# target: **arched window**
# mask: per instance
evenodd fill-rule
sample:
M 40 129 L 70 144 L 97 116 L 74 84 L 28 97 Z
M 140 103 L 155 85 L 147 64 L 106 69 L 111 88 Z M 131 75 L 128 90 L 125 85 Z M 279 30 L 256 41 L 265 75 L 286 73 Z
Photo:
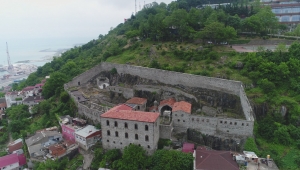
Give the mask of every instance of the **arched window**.
M 107 135 L 110 136 L 110 132 L 111 131 L 107 130 Z
M 149 141 L 149 138 L 147 134 L 145 137 L 145 141 Z
M 148 125 L 145 125 L 145 131 L 148 131 Z
M 116 137 L 118 137 L 118 131 L 116 131 L 115 134 Z
M 106 121 L 107 126 L 109 126 L 109 120 Z
M 128 138 L 128 133 L 126 131 L 125 136 L 125 138 Z
M 124 129 L 125 127 L 127 130 L 128 126 L 128 125 L 125 121 L 124 125 Z
M 118 127 L 118 122 L 116 120 L 114 123 L 115 127 Z
M 135 139 L 138 140 L 138 134 L 135 134 Z
M 138 125 L 136 123 L 135 125 L 135 129 L 138 129 Z

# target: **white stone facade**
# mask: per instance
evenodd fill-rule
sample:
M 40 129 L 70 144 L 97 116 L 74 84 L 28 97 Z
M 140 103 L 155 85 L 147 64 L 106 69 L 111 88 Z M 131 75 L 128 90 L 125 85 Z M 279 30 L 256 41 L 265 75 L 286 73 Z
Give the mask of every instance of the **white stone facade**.
M 133 144 L 139 145 L 143 147 L 147 152 L 147 154 L 152 154 L 157 148 L 159 137 L 159 118 L 154 122 L 142 122 L 127 120 L 116 119 L 110 118 L 101 118 L 102 138 L 102 142 L 103 148 L 108 149 L 124 149 L 124 147 Z

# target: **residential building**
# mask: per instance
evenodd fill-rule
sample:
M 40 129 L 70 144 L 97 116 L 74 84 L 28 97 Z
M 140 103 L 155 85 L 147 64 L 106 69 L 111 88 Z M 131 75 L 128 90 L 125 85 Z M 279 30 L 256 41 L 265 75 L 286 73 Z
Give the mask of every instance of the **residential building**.
M 2 111 L 6 109 L 7 107 L 6 101 L 5 98 L 0 98 L 0 110 L 2 110 Z
M 37 84 L 34 86 L 33 93 L 35 95 L 41 95 L 42 89 L 42 88 L 44 85 L 44 83 L 39 83 L 41 84 Z
M 60 118 L 60 123 L 62 131 L 62 135 L 64 139 L 65 140 L 73 142 L 75 142 L 75 132 L 85 126 L 86 126 L 86 120 L 81 119 L 77 118 L 73 118 L 68 115 Z
M 82 128 L 82 127 L 72 124 L 62 124 L 61 126 L 62 130 L 62 134 L 64 139 L 67 140 L 75 142 L 75 132 L 80 129 Z
M 0 157 L 0 169 L 3 170 L 18 170 L 22 168 L 26 163 L 26 156 L 25 158 L 24 154 L 20 154 L 14 153 L 16 154 L 5 155 L 7 156 Z
M 0 120 L 7 118 L 6 117 L 3 110 L 0 110 Z
M 23 104 L 25 105 L 32 106 L 39 104 L 40 102 L 44 100 L 45 99 L 41 96 L 29 96 L 23 100 Z
M 126 105 L 127 104 L 123 104 L 114 107 L 107 112 L 101 115 L 102 141 L 103 148 L 108 149 L 113 149 L 115 148 L 123 150 L 125 146 L 132 144 L 140 145 L 146 150 L 148 154 L 152 154 L 157 149 L 157 145 L 159 138 L 159 113 L 138 111 L 134 111 L 131 107 Z
M 33 136 L 32 136 L 25 140 L 26 145 L 27 143 L 28 150 L 30 157 L 37 157 L 42 156 L 45 154 L 41 149 L 57 143 L 61 141 L 62 141 L 62 136 L 59 132 L 53 131 L 40 131 L 42 132 L 38 132 Z
M 238 165 L 233 159 L 233 157 L 230 151 L 222 151 L 208 150 L 204 147 L 197 147 L 197 149 L 195 150 L 193 155 L 195 159 L 194 160 L 194 170 L 204 170 L 202 169 L 209 170 L 234 170 L 239 170 L 239 166 Z
M 233 159 L 240 165 L 247 166 L 247 169 L 262 169 L 275 170 L 279 170 L 277 166 L 273 160 L 273 159 L 270 158 L 270 154 L 269 156 L 268 154 L 266 158 L 259 158 L 254 152 L 250 151 L 243 151 L 243 153 L 242 154 L 236 153 L 233 154 Z
M 52 157 L 56 158 L 64 154 L 65 154 L 67 149 L 60 144 L 56 144 L 52 145 L 48 147 L 49 151 L 49 155 L 50 153 Z
M 188 122 L 190 118 L 192 105 L 190 103 L 183 101 L 179 101 L 181 102 L 175 102 L 173 105 L 172 109 L 173 125 L 176 126 L 185 127 L 186 122 Z
M 20 92 L 16 91 L 11 91 L 13 92 L 7 92 L 5 95 L 6 105 L 7 103 L 7 108 L 11 107 L 13 105 L 17 105 L 22 104 L 22 96 L 20 96 Z
M 18 139 L 14 141 L 9 143 L 7 147 L 7 149 L 8 153 L 12 153 L 14 151 L 21 149 L 23 145 L 23 142 L 21 138 Z
M 145 111 L 146 109 L 146 107 L 147 99 L 144 98 L 134 97 L 132 98 L 127 101 L 126 100 L 126 104 L 127 104 L 136 110 Z
M 77 142 L 79 146 L 84 149 L 87 150 L 92 146 L 99 140 L 100 140 L 101 136 L 101 130 L 97 129 L 96 127 L 91 125 L 87 125 L 87 126 L 83 128 L 76 131 L 75 134 L 76 139 L 75 137 L 76 144 Z
M 34 96 L 34 91 L 35 87 L 33 86 L 28 86 L 24 88 L 24 90 L 23 88 L 21 92 L 25 99 L 26 98 L 30 96 Z

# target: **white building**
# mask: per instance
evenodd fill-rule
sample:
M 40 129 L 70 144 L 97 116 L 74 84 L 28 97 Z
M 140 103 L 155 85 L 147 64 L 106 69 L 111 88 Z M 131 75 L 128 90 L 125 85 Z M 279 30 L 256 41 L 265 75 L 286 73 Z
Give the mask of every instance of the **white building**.
M 87 150 L 97 142 L 101 137 L 101 130 L 97 129 L 93 126 L 91 125 L 89 125 L 81 129 L 76 131 L 75 134 L 75 139 L 76 143 L 78 143 L 80 147 L 86 150 Z
M 22 104 L 22 96 L 20 96 L 20 92 L 16 91 L 12 91 L 14 92 L 7 92 L 5 95 L 6 105 L 7 103 L 7 108 L 9 108 L 13 105 L 17 105 Z

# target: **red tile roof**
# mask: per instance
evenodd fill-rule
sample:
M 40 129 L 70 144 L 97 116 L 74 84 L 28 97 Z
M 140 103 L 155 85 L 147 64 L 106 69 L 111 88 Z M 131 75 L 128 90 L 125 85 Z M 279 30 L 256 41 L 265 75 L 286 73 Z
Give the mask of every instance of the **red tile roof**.
M 121 104 L 121 105 L 116 106 L 109 110 L 115 109 L 116 110 L 132 110 L 132 107 L 129 106 L 125 104 Z
M 122 104 L 111 109 L 107 112 L 101 115 L 102 118 L 108 118 L 117 119 L 128 120 L 144 122 L 155 122 L 159 116 L 159 113 L 150 112 L 146 112 L 129 110 L 120 110 Z
M 5 103 L 0 103 L 0 108 L 6 108 L 7 106 L 7 104 Z
M 51 150 L 51 155 L 57 157 L 64 154 L 66 151 L 66 150 L 63 146 L 59 144 L 56 144 L 49 147 L 50 152 Z
M 16 140 L 8 144 L 8 149 L 9 153 L 12 153 L 14 151 L 22 148 L 23 144 L 21 139 L 17 139 L 19 140 Z
M 163 100 L 161 101 L 159 106 L 168 105 L 171 107 L 173 106 L 173 104 L 177 101 L 173 98 L 168 98 L 170 99 Z
M 196 151 L 196 155 L 195 162 L 196 160 L 195 168 L 196 170 L 200 169 L 211 170 L 222 170 L 226 169 L 235 170 L 239 170 L 239 166 L 238 165 L 233 159 L 231 153 L 230 155 L 230 151 L 220 151 L 208 150 L 198 147 Z
M 41 87 L 45 85 L 42 83 L 38 84 L 37 84 L 33 87 Z
M 158 107 L 157 106 L 153 106 L 149 108 L 149 111 L 152 112 L 153 111 L 158 112 Z
M 28 86 L 26 87 L 21 91 L 30 91 L 34 89 L 36 87 L 32 86 Z
M 191 114 L 191 106 L 193 106 L 189 103 L 184 101 L 182 101 L 174 103 L 172 110 L 173 112 L 178 111 L 183 111 L 187 113 Z
M 127 101 L 126 102 L 126 103 L 133 104 L 137 104 L 141 105 L 146 103 L 147 101 L 148 100 L 144 98 L 134 97 L 132 98 Z

